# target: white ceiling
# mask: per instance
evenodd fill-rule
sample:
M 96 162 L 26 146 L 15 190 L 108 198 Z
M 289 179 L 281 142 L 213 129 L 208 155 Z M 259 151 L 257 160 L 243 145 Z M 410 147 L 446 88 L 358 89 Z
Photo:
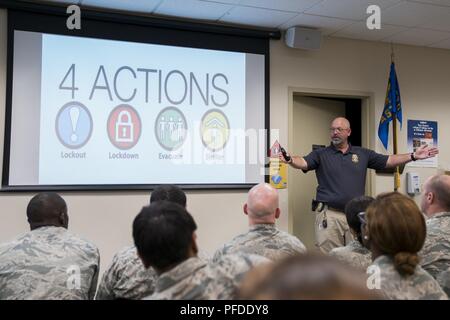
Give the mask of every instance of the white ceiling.
M 319 28 L 326 36 L 399 43 L 404 44 L 450 49 L 450 0 L 315 0 L 24 0 L 32 2 L 74 3 L 86 7 L 93 7 L 142 13 L 160 16 L 168 16 L 195 19 L 216 23 L 246 25 L 257 27 L 286 29 L 292 26 L 301 26 Z M 381 6 L 381 30 L 368 30 L 366 26 L 366 10 L 368 6 L 373 4 Z

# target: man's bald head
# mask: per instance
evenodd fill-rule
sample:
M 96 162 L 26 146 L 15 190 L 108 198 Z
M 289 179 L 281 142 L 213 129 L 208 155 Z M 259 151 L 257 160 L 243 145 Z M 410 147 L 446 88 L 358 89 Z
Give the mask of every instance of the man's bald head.
M 342 117 L 338 117 L 334 119 L 331 124 L 332 127 L 339 127 L 345 129 L 350 129 L 350 123 L 347 118 Z
M 44 226 L 54 226 L 67 228 L 68 226 L 67 205 L 63 198 L 56 193 L 52 192 L 44 192 L 36 195 L 31 199 L 27 207 L 27 215 L 28 221 L 32 230 Z
M 265 183 L 262 183 L 255 186 L 249 191 L 246 205 L 244 207 L 244 211 L 248 214 L 249 218 L 255 220 L 255 223 L 274 223 L 276 218 L 278 218 L 279 214 L 279 202 L 278 193 L 276 189 L 269 184 Z
M 422 207 L 422 211 L 428 215 L 439 212 L 450 212 L 450 176 L 446 175 L 434 175 L 426 180 L 424 184 L 423 190 Z

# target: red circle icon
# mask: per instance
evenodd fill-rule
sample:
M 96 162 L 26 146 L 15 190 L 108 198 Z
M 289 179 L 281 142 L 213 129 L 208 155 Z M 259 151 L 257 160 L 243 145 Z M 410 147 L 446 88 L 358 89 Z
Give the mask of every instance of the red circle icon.
M 139 116 L 136 110 L 132 107 L 130 105 L 122 104 L 113 109 L 109 116 L 108 120 L 107 127 L 108 136 L 112 144 L 116 147 L 120 149 L 129 149 L 136 145 L 140 137 L 141 131 L 141 121 Z

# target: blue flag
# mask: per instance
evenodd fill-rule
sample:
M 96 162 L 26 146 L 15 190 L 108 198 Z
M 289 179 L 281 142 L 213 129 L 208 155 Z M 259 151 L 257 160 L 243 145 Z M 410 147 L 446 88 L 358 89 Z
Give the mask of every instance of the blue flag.
M 401 104 L 400 91 L 397 79 L 394 62 L 391 62 L 390 72 L 387 90 L 384 108 L 381 116 L 379 125 L 378 130 L 378 135 L 383 144 L 386 149 L 388 148 L 389 124 L 393 119 L 394 113 L 401 125 L 402 121 L 402 111 Z

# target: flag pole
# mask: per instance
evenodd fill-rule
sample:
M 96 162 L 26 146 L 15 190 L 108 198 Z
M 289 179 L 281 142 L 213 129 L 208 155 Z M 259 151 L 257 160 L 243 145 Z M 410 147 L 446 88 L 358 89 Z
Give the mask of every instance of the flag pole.
M 398 153 L 397 142 L 397 115 L 394 111 L 393 116 L 393 154 L 397 154 Z M 394 174 L 394 191 L 398 191 L 400 187 L 400 177 L 399 168 L 400 167 L 396 166 Z M 391 41 L 391 63 L 394 63 L 394 51 L 393 44 Z
M 393 117 L 393 154 L 397 155 L 397 116 L 394 112 Z M 396 166 L 394 174 L 394 191 L 398 191 L 398 190 L 400 187 L 400 179 L 399 166 Z

